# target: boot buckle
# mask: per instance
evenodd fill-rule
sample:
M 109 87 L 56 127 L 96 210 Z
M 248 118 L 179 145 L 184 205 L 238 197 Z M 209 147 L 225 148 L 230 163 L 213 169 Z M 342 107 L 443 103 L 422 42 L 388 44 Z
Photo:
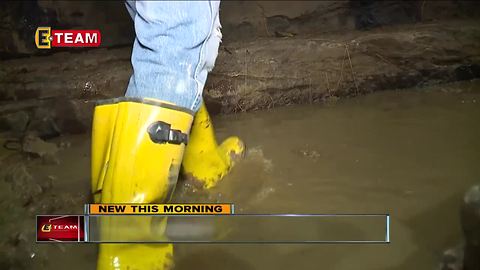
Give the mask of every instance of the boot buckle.
M 158 121 L 153 123 L 148 127 L 147 132 L 149 135 L 151 140 L 155 143 L 160 144 L 169 143 L 179 145 L 182 143 L 187 144 L 188 142 L 188 134 L 183 133 L 179 130 L 171 129 L 171 125 L 162 121 Z

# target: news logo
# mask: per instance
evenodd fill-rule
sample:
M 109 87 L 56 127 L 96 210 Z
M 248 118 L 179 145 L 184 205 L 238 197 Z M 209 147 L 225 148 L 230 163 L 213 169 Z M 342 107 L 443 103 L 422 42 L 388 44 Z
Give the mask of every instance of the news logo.
M 42 225 L 41 231 L 44 232 L 51 232 L 52 224 L 46 224 Z
M 49 27 L 38 27 L 35 34 L 35 43 L 38 49 L 49 49 L 52 47 L 96 47 L 100 46 L 101 42 L 101 34 L 99 30 L 56 30 Z
M 85 240 L 85 221 L 84 216 L 37 216 L 37 242 L 80 242 Z

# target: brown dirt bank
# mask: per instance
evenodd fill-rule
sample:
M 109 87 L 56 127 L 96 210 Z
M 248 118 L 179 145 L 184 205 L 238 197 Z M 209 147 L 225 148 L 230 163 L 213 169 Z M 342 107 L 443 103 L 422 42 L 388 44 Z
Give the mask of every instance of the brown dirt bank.
M 239 43 L 223 47 L 214 71 L 210 76 L 206 92 L 206 99 L 220 104 L 221 111 L 225 113 L 269 108 L 296 103 L 322 102 L 331 97 L 348 96 L 388 89 L 395 89 L 475 78 L 480 75 L 480 49 L 478 45 L 480 38 L 480 29 L 477 22 L 456 21 L 447 23 L 423 24 L 386 28 L 365 32 L 351 32 L 319 37 L 315 36 L 298 38 L 292 37 L 285 37 L 274 39 L 262 39 L 246 43 Z
M 470 79 L 480 77 L 480 29 L 476 20 L 458 20 L 432 23 L 386 27 L 367 31 L 356 31 L 300 37 L 290 33 L 280 33 L 274 38 L 263 38 L 247 42 L 230 42 L 221 48 L 214 71 L 210 74 L 205 91 L 205 99 L 212 113 L 226 113 L 264 109 L 296 103 L 306 103 L 323 102 L 340 97 L 362 94 L 381 90 L 402 88 Z M 0 70 L 0 127 L 22 133 L 26 130 L 34 131 L 39 135 L 47 137 L 65 133 L 82 133 L 89 129 L 93 100 L 123 95 L 131 70 L 129 58 L 131 47 L 108 49 L 97 49 L 79 53 L 62 52 L 51 55 L 3 61 Z

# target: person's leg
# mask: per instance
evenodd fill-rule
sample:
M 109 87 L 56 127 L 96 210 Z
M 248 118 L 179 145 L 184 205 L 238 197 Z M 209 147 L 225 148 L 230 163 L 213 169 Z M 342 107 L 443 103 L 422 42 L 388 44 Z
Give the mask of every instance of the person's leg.
M 149 15 L 144 12 L 149 7 L 153 13 L 155 9 L 147 5 L 139 5 L 134 1 L 127 1 L 126 6 L 132 18 L 135 22 L 136 31 L 140 37 L 137 37 L 132 58 L 132 62 L 134 66 L 134 74 L 130 81 L 126 95 L 131 96 L 152 97 L 171 102 L 181 106 L 188 107 L 195 111 L 199 109 L 199 103 L 208 72 L 212 70 L 214 66 L 222 36 L 219 14 L 219 2 L 211 2 L 209 6 L 211 13 L 207 12 L 208 7 L 204 5 L 205 12 L 198 8 L 199 17 L 206 17 L 200 13 L 211 14 L 210 20 L 204 21 L 205 29 L 199 30 L 201 40 L 209 30 L 206 40 L 201 46 L 197 45 L 199 41 L 192 38 L 184 37 L 183 31 L 189 31 L 194 25 L 181 31 L 170 31 L 165 27 L 150 26 L 151 20 L 145 20 Z M 182 165 L 184 175 L 207 188 L 213 187 L 222 177 L 226 175 L 234 163 L 232 157 L 242 156 L 245 147 L 238 137 L 227 138 L 219 147 L 216 141 L 212 124 L 204 104 L 196 115 L 190 135 L 190 141 L 186 148 L 185 156 Z M 157 6 L 156 17 L 166 19 L 177 13 L 171 6 Z M 159 33 L 168 32 L 164 36 L 175 35 L 175 40 L 164 38 L 157 43 L 152 37 L 159 36 L 146 31 L 139 31 L 145 27 L 154 27 Z M 188 58 L 183 57 L 179 63 L 175 55 L 171 56 L 172 52 L 184 50 L 193 46 L 193 49 L 187 52 Z M 174 85 L 196 84 L 198 88 L 188 87 L 187 93 L 176 93 Z M 145 78 L 151 78 L 155 77 L 162 81 L 167 80 L 172 82 L 157 84 Z M 175 17 L 178 22 L 191 21 L 191 18 L 186 18 Z M 162 16 L 167 9 L 175 11 L 167 16 Z M 191 58 L 189 66 L 178 64 L 186 61 Z M 175 43 L 175 50 L 169 50 L 168 46 Z M 197 66 L 194 76 L 188 76 L 193 73 L 193 64 Z M 171 77 L 163 76 L 166 69 L 168 74 L 172 73 Z M 160 57 L 161 52 L 167 53 L 167 57 Z M 146 61 L 149 62 L 153 59 L 158 59 L 148 64 L 142 64 Z M 139 81 L 142 82 L 143 87 L 137 86 Z M 148 87 L 148 84 L 155 84 L 155 87 Z M 161 50 L 157 49 L 165 44 Z M 159 88 L 165 85 L 169 87 Z M 179 40 L 183 42 L 175 42 Z
M 152 98 L 172 103 L 185 108 L 195 111 L 200 107 L 202 93 L 208 73 L 212 68 L 217 54 L 221 36 L 218 17 L 219 1 L 139 1 L 135 2 L 128 2 L 127 6 L 134 21 L 136 35 L 132 55 L 133 74 L 129 82 L 125 96 L 132 97 Z
M 229 137 L 219 145 L 217 144 L 212 123 L 205 105 L 206 104 L 202 104 L 197 112 L 193 123 L 188 145 L 185 150 L 185 154 L 182 164 L 183 173 L 186 178 L 193 180 L 205 188 L 210 188 L 215 186 L 230 170 L 234 164 L 235 159 L 243 155 L 245 147 L 242 141 L 237 137 Z M 207 72 L 212 71 L 217 56 L 220 42 L 222 37 L 220 21 L 218 12 L 214 17 L 214 22 L 211 34 L 205 44 L 205 61 L 199 74 L 199 78 L 203 85 L 206 79 Z
M 150 54 L 156 45 L 151 43 L 150 50 L 142 44 L 146 44 L 150 42 L 139 42 L 142 38 L 136 40 L 136 47 L 137 53 L 133 52 L 132 59 L 135 72 L 132 76 L 125 99 L 119 98 L 101 102 L 99 107 L 115 109 L 119 106 L 104 106 L 129 101 L 140 102 L 145 99 L 156 100 L 158 104 L 164 102 L 181 106 L 185 108 L 192 108 L 196 111 L 200 105 L 201 95 L 208 71 L 212 69 L 215 61 L 221 36 L 218 15 L 218 8 L 219 2 L 213 2 L 197 1 L 213 12 L 212 21 L 203 20 L 193 23 L 194 19 L 190 18 L 191 24 L 182 24 L 181 20 L 172 20 L 162 18 L 169 27 L 162 26 L 165 32 L 171 32 L 173 28 L 183 33 L 190 31 L 191 36 L 198 35 L 197 25 L 207 22 L 211 28 L 207 39 L 201 44 L 191 49 L 198 53 L 196 60 L 187 65 L 170 65 L 170 69 L 167 59 L 177 59 L 181 58 L 176 47 L 183 48 L 185 52 L 184 56 L 184 63 L 189 59 L 195 59 L 194 53 L 188 51 L 185 44 L 193 43 L 180 40 L 170 45 L 172 53 L 165 49 L 164 53 Z M 144 14 L 144 18 L 151 18 L 147 21 L 138 19 L 141 14 L 139 6 L 146 10 L 146 5 L 151 5 L 153 10 L 165 4 L 171 5 L 176 3 L 181 6 L 172 9 L 181 13 L 181 18 L 187 18 L 187 13 L 191 12 L 190 16 L 197 16 L 199 12 L 192 6 L 185 6 L 186 2 L 173 2 L 155 1 L 138 3 L 134 1 L 127 1 L 127 8 L 134 21 L 141 21 L 140 25 L 160 20 Z M 106 115 L 96 115 L 98 119 L 104 119 L 100 122 L 105 122 L 107 118 L 112 120 L 112 124 L 98 127 L 94 131 L 104 128 L 106 132 L 114 129 L 116 112 L 109 113 L 105 112 Z M 182 94 L 177 93 L 175 89 L 170 88 L 174 84 L 182 84 L 182 81 L 189 81 L 192 86 Z M 156 91 L 146 88 L 139 92 L 138 81 L 140 75 L 144 74 L 141 86 L 151 85 Z M 139 27 L 137 31 L 139 36 L 145 36 L 144 32 L 150 30 Z M 103 184 L 98 182 L 98 177 L 92 177 L 93 186 L 100 186 Z M 164 13 L 155 16 L 160 17 L 165 16 L 175 17 L 173 13 L 169 15 Z M 156 84 L 155 81 L 164 81 L 165 87 Z M 157 36 L 168 36 L 160 31 L 157 31 Z M 184 70 L 182 68 L 195 65 L 198 67 Z M 167 77 L 171 73 L 176 73 L 177 77 Z M 147 54 L 151 56 L 152 61 L 148 61 Z M 168 75 L 162 76 L 161 69 Z M 181 71 L 186 72 L 188 76 L 182 75 Z
M 208 73 L 213 67 L 221 38 L 220 25 L 218 14 L 219 2 L 193 1 L 168 2 L 164 1 L 138 2 L 127 1 L 127 8 L 135 23 L 136 36 L 132 56 L 133 73 L 124 97 L 101 103 L 95 109 L 92 144 L 92 190 L 96 202 L 109 203 L 160 203 L 168 201 L 175 186 L 186 143 L 190 146 L 185 150 L 187 163 L 183 164 L 185 172 L 203 183 L 204 187 L 212 187 L 232 167 L 231 154 L 241 154 L 244 146 L 238 138 L 230 138 L 218 147 L 210 120 L 204 105 L 195 118 L 191 134 L 192 115 L 201 106 L 201 96 Z M 163 269 L 171 265 L 172 245 L 122 244 L 100 244 L 98 269 Z M 129 217 L 121 222 L 104 219 L 101 226 L 102 238 L 113 241 L 120 236 L 127 237 L 132 228 L 136 228 L 135 237 L 149 238 L 162 236 L 165 223 L 154 225 L 150 219 Z M 185 140 L 170 140 L 172 131 Z M 167 134 L 167 138 L 160 137 Z
M 126 0 L 125 3 L 125 7 L 126 5 L 127 10 L 133 21 L 134 21 L 134 19 L 136 14 L 135 1 L 133 0 Z
M 133 73 L 124 97 L 102 102 L 95 109 L 92 144 L 92 190 L 96 202 L 109 203 L 163 203 L 169 200 L 176 182 L 195 111 L 200 107 L 202 92 L 208 72 L 213 66 L 221 37 L 211 38 L 218 15 L 219 2 L 197 1 L 163 1 L 131 2 L 126 4 L 135 24 L 136 37 L 132 54 Z M 163 269 L 171 266 L 172 245 L 138 244 L 100 244 L 98 269 Z M 120 221 L 114 218 L 102 220 L 101 233 L 104 240 L 116 241 L 120 237 L 128 237 L 134 228 L 136 238 L 142 237 L 147 240 L 162 235 L 165 223 L 155 225 L 146 217 L 130 217 Z

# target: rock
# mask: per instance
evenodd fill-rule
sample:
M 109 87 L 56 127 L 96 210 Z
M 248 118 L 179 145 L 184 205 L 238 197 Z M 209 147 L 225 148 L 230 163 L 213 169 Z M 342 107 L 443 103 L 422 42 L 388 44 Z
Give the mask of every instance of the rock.
M 28 126 L 27 133 L 37 136 L 43 139 L 47 139 L 59 136 L 61 134 L 77 134 L 86 132 L 90 130 L 93 113 L 94 101 L 87 101 L 75 99 L 72 100 L 63 98 L 59 98 L 51 103 L 49 107 L 41 107 L 36 109 L 33 118 Z
M 56 194 L 48 190 L 49 184 L 44 186 L 41 178 L 37 179 L 38 174 L 32 174 L 28 169 L 28 161 L 21 155 L 17 155 L 20 159 L 2 165 L 2 170 L 0 170 L 0 189 L 2 197 L 0 204 L 5 213 L 8 213 L 8 219 L 4 218 L 0 221 L 0 240 L 0 268 L 3 269 L 32 269 L 37 267 L 31 265 L 33 257 L 45 257 L 47 254 L 41 249 L 37 251 L 38 245 L 31 244 L 35 242 L 35 215 L 42 213 L 54 213 L 50 210 L 60 207 L 54 200 Z M 39 208 L 39 206 L 48 203 L 52 206 L 45 210 Z M 41 265 L 37 258 L 34 265 Z
M 46 142 L 40 138 L 32 135 L 29 135 L 24 138 L 22 147 L 22 151 L 32 156 L 42 158 L 43 161 L 48 164 L 58 164 L 59 162 L 57 155 L 58 149 L 57 145 L 53 143 Z
M 21 164 L 14 164 L 9 166 L 5 166 L 5 172 L 0 180 L 7 184 L 5 187 L 9 191 L 14 193 L 15 201 L 11 201 L 12 204 L 17 203 L 21 206 L 25 206 L 33 202 L 35 197 L 36 197 L 43 192 L 42 187 L 35 182 L 34 178 L 25 165 L 20 163 Z
M 25 165 L 24 164 L 20 164 L 16 166 L 10 166 L 5 170 L 5 174 L 1 176 L 3 176 L 3 180 L 13 186 L 13 189 L 17 189 L 15 187 L 21 186 L 26 183 L 29 183 L 33 181 L 33 177 L 32 176 L 28 171 Z
M 220 14 L 224 32 L 224 39 L 227 43 L 231 41 L 249 40 L 256 40 L 259 36 L 264 37 L 272 36 L 276 31 L 301 34 L 306 33 L 323 33 L 359 29 L 367 29 L 379 26 L 394 25 L 416 23 L 422 21 L 440 20 L 445 19 L 474 17 L 479 5 L 473 1 L 381 1 L 366 0 L 362 1 L 299 1 L 294 4 L 284 1 L 222 1 Z M 244 34 L 246 26 L 249 26 L 248 35 Z
M 461 223 L 465 238 L 464 270 L 476 270 L 480 269 L 480 184 L 472 187 L 468 190 L 464 197 L 464 200 L 461 211 Z
M 84 133 L 90 130 L 92 120 L 93 112 L 94 102 L 90 102 L 82 100 L 76 100 L 60 99 L 56 101 L 54 110 L 55 110 L 54 122 L 60 133 L 65 134 L 63 133 L 75 134 Z
M 59 145 L 58 143 L 59 148 L 63 149 L 67 149 L 71 147 L 71 143 L 72 142 L 63 140 L 61 141 L 60 141 Z
M 463 262 L 464 250 L 462 245 L 457 246 L 457 247 L 446 250 L 442 255 L 441 262 L 439 267 L 438 270 L 463 270 Z
M 456 67 L 455 73 L 456 71 L 457 80 L 469 80 L 480 77 L 480 65 L 478 64 L 469 64 L 467 65 L 462 65 L 457 68 Z
M 23 111 L 17 111 L 19 112 L 10 113 L 5 115 L 0 118 L 0 129 L 8 130 L 13 131 L 13 132 L 18 134 L 23 133 L 26 129 L 30 119 L 30 115 L 27 112 Z
M 27 128 L 27 133 L 31 135 L 41 137 L 39 138 L 46 139 L 56 137 L 60 135 L 60 131 L 54 120 L 54 116 L 52 111 L 50 108 L 46 108 L 40 107 L 35 110 L 34 115 Z

